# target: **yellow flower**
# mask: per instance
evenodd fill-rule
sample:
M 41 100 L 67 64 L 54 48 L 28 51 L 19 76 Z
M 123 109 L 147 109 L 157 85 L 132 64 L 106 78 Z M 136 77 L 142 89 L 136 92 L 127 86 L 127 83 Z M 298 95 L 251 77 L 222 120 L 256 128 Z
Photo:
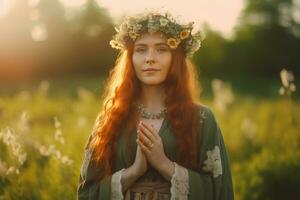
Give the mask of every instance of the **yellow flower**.
M 180 41 L 175 38 L 169 38 L 167 41 L 167 43 L 171 49 L 173 49 L 177 48 L 178 45 Z
M 189 33 L 191 33 L 187 30 L 184 30 L 180 32 L 180 38 L 183 39 L 188 38 L 189 37 Z

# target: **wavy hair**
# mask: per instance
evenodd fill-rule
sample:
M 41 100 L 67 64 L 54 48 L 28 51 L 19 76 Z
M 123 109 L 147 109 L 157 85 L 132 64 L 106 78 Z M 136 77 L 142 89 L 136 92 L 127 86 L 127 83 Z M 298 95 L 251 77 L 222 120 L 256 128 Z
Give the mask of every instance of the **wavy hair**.
M 93 131 L 93 136 L 87 147 L 93 150 L 92 158 L 96 165 L 101 165 L 104 170 L 103 176 L 108 176 L 113 173 L 114 165 L 114 154 L 115 156 L 118 141 L 122 133 L 126 134 L 126 139 L 129 155 L 131 155 L 130 138 L 130 134 L 135 127 L 138 119 L 138 115 L 136 103 L 138 98 L 141 93 L 141 83 L 137 78 L 132 64 L 133 44 L 129 44 L 127 49 L 123 51 L 119 54 L 114 67 L 110 72 L 104 88 L 102 109 L 96 119 Z M 167 109 L 167 120 L 170 124 L 176 139 L 175 150 L 176 148 L 176 162 L 186 167 L 197 170 L 199 166 L 197 166 L 198 160 L 197 150 L 200 144 L 196 144 L 200 136 L 198 113 L 200 104 L 199 97 L 201 90 L 196 69 L 192 62 L 186 57 L 181 46 L 172 51 L 171 67 L 164 83 L 166 96 L 164 102 Z

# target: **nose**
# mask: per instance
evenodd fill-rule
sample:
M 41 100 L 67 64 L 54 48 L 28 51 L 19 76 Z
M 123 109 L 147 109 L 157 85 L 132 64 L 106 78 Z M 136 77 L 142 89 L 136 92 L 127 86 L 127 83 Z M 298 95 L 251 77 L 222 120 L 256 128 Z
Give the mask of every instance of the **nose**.
M 149 51 L 147 53 L 146 58 L 146 62 L 147 64 L 151 64 L 155 63 L 155 59 L 154 50 L 149 49 Z

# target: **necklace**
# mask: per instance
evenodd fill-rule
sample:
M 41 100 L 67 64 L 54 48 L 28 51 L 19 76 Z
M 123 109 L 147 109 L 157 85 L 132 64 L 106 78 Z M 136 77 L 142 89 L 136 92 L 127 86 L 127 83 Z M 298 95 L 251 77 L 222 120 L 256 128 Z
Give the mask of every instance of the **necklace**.
M 146 111 L 145 107 L 141 102 L 138 106 L 138 111 L 140 115 L 144 118 L 149 119 L 159 119 L 165 117 L 167 110 L 166 108 L 161 108 L 159 112 L 155 113 L 150 113 Z

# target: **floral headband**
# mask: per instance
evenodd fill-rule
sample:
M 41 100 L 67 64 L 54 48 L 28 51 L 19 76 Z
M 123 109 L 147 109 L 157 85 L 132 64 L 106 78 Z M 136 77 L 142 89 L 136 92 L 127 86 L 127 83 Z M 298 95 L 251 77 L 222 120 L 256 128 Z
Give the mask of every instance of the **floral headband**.
M 190 57 L 200 48 L 205 36 L 202 31 L 198 31 L 192 35 L 192 31 L 194 22 L 190 22 L 186 24 L 180 24 L 172 17 L 170 13 L 161 14 L 154 12 L 149 12 L 147 13 L 139 14 L 135 16 L 126 17 L 122 23 L 114 29 L 118 32 L 113 36 L 113 38 L 110 42 L 111 48 L 121 49 L 125 49 L 129 41 L 135 41 L 142 33 L 147 32 L 152 33 L 157 32 L 161 32 L 165 34 L 167 38 L 167 42 L 168 46 L 172 49 L 176 49 L 181 42 L 185 52 L 188 57 Z

